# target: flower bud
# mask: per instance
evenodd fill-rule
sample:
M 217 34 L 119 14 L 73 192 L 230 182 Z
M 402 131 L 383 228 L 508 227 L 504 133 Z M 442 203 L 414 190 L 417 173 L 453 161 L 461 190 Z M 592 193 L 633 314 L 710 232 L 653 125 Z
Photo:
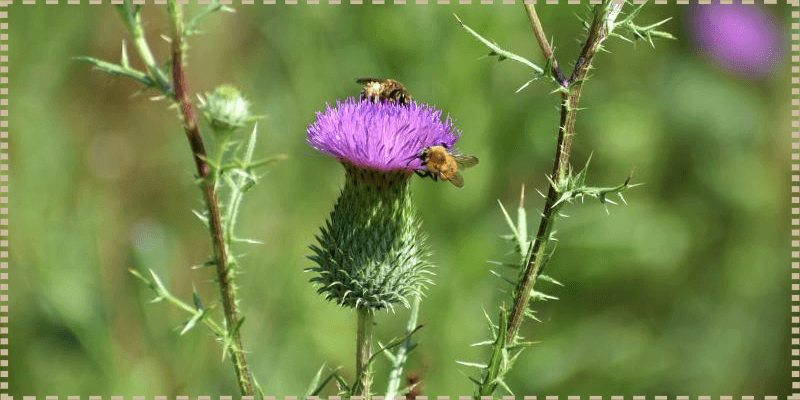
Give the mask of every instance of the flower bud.
M 222 85 L 217 87 L 213 93 L 207 95 L 206 99 L 200 99 L 204 115 L 215 132 L 219 135 L 226 136 L 243 127 L 249 122 L 254 119 L 249 113 L 249 103 L 242 95 L 237 88 L 231 85 Z

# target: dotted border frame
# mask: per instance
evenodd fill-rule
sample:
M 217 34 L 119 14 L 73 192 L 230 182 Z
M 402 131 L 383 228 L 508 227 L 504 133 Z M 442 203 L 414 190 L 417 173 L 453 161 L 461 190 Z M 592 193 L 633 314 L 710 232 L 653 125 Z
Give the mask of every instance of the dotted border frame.
M 800 272 L 794 272 L 800 268 L 800 184 L 800 54 L 800 22 L 792 22 L 790 30 L 791 42 L 791 172 L 791 216 L 791 361 L 792 394 L 786 400 L 800 400 Z M 9 171 L 8 136 L 8 22 L 8 8 L 14 2 L 5 0 L 0 0 L 0 400 L 13 400 L 9 394 L 8 327 L 9 314 L 8 287 L 8 191 Z M 581 400 L 581 396 L 519 396 L 523 400 Z M 503 4 L 560 4 L 558 0 L 496 0 Z M 431 396 L 430 400 L 473 400 L 472 396 Z M 90 5 L 121 4 L 123 0 L 86 0 Z M 264 400 L 299 400 L 298 396 L 265 396 Z M 800 11 L 792 10 L 791 15 L 792 21 L 800 21 Z M 788 5 L 798 8 L 800 0 L 785 0 Z M 254 5 L 256 0 L 240 0 L 240 5 Z M 764 5 L 777 5 L 779 0 L 762 0 Z M 21 0 L 22 5 L 35 5 L 37 0 Z M 689 5 L 691 0 L 675 0 L 676 5 Z M 581 4 L 582 0 L 560 0 L 569 4 Z M 737 400 L 756 400 L 754 396 L 739 396 Z M 81 0 L 65 0 L 68 5 L 79 5 Z M 278 0 L 261 0 L 266 5 L 276 5 Z M 232 400 L 240 396 L 220 396 L 219 400 Z M 692 400 L 691 396 L 676 396 L 674 400 Z M 219 0 L 222 5 L 234 5 L 233 0 Z M 629 396 L 633 400 L 647 400 L 647 396 Z M 741 0 L 742 5 L 755 4 L 756 0 Z M 166 0 L 151 0 L 156 5 L 166 5 Z M 366 0 L 373 4 L 385 4 L 385 0 Z M 474 0 L 483 4 L 494 4 L 494 0 Z M 603 400 L 603 396 L 584 396 L 591 400 Z M 607 396 L 612 400 L 625 400 L 625 396 Z M 653 400 L 669 400 L 668 396 L 653 396 Z M 712 400 L 712 396 L 697 396 L 696 400 Z M 719 396 L 718 400 L 734 400 L 734 396 Z M 349 0 L 350 4 L 361 5 L 365 0 Z M 305 0 L 305 4 L 320 4 L 320 0 Z M 428 4 L 429 0 L 410 0 L 417 4 Z M 436 4 L 450 4 L 452 0 L 436 0 Z M 132 396 L 132 400 L 146 400 L 148 396 Z M 153 396 L 153 400 L 168 400 L 168 396 Z M 59 0 L 44 0 L 45 4 L 59 4 Z M 147 0 L 132 0 L 133 4 L 147 4 Z M 407 0 L 393 0 L 392 4 L 407 4 Z M 457 0 L 458 4 L 472 4 L 472 0 Z M 653 0 L 655 4 L 669 4 L 668 0 Z M 778 400 L 779 396 L 764 396 L 764 400 Z M 341 4 L 343 0 L 328 0 L 328 4 Z M 36 396 L 21 396 L 23 400 L 36 400 Z M 60 396 L 45 396 L 45 400 L 58 400 Z M 102 396 L 88 396 L 88 400 L 102 400 Z M 124 396 L 109 396 L 111 400 L 124 400 Z M 190 396 L 176 396 L 176 400 L 190 400 Z M 211 396 L 197 396 L 197 400 L 211 400 Z M 202 5 L 209 4 L 209 0 L 193 0 Z M 284 0 L 285 4 L 298 4 L 298 0 Z M 712 0 L 696 0 L 700 4 L 711 4 Z M 66 396 L 67 400 L 80 400 L 80 396 Z M 515 396 L 502 396 L 502 400 L 516 400 Z M 732 4 L 734 0 L 718 0 L 722 4 Z M 180 4 L 190 4 L 191 0 L 176 0 Z M 632 0 L 633 4 L 644 4 L 646 0 Z M 588 0 L 588 4 L 599 4 L 601 0 Z M 243 400 L 255 400 L 253 396 L 241 396 Z M 341 396 L 330 396 L 329 400 L 341 400 Z M 430 396 L 418 396 L 417 400 L 428 400 Z M 309 396 L 308 400 L 320 400 L 319 396 Z M 373 396 L 373 400 L 384 400 L 384 396 Z M 480 400 L 493 400 L 491 396 L 482 396 Z M 396 396 L 394 400 L 406 400 L 405 396 Z M 361 396 L 353 396 L 352 400 L 363 400 Z M 622 3 L 622 0 L 613 0 L 612 3 Z

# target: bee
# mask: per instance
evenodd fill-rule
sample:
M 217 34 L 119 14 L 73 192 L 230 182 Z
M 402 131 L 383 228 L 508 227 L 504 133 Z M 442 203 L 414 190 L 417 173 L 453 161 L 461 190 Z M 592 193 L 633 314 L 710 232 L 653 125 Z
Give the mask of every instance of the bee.
M 474 156 L 470 155 L 466 155 L 456 151 L 452 152 L 448 152 L 445 146 L 434 146 L 423 149 L 417 157 L 422 160 L 421 165 L 426 166 L 427 170 L 423 171 L 415 170 L 416 174 L 423 178 L 429 176 L 435 181 L 442 180 L 451 182 L 456 187 L 463 187 L 464 182 L 459 170 L 471 167 L 478 163 L 478 159 Z
M 395 101 L 401 105 L 410 103 L 412 99 L 411 95 L 401 83 L 393 79 L 371 78 L 360 78 L 355 81 L 363 86 L 360 98 L 361 100 L 370 99 L 373 103 L 381 100 L 386 101 Z

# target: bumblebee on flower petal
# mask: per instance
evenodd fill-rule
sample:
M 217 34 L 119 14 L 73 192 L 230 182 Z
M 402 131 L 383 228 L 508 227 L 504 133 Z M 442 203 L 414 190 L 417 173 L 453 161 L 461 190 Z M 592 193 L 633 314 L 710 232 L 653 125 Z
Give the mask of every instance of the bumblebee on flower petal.
M 420 165 L 428 167 L 424 171 L 416 170 L 414 172 L 421 177 L 430 177 L 435 181 L 441 180 L 450 182 L 457 187 L 463 187 L 464 181 L 459 171 L 473 166 L 478 163 L 477 157 L 470 155 L 463 154 L 457 151 L 448 152 L 447 147 L 441 146 L 433 146 L 423 149 L 417 157 L 423 161 Z
M 409 104 L 412 100 L 412 96 L 401 83 L 393 79 L 375 78 L 360 78 L 355 81 L 363 86 L 360 98 L 362 100 L 368 99 L 373 102 L 384 101 L 395 101 L 399 104 Z

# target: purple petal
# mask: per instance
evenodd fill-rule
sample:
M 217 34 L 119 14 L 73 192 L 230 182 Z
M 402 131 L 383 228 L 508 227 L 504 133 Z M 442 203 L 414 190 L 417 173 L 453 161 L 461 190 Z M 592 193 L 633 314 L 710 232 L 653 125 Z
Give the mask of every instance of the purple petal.
M 417 156 L 425 148 L 438 145 L 451 149 L 460 136 L 449 117 L 442 121 L 442 112 L 430 106 L 414 102 L 403 105 L 391 102 L 383 102 L 357 101 L 353 98 L 348 98 L 343 102 L 337 101 L 336 106 L 326 105 L 325 111 L 316 113 L 316 121 L 307 127 L 307 143 L 321 152 L 362 167 L 383 170 L 410 169 L 423 169 Z

